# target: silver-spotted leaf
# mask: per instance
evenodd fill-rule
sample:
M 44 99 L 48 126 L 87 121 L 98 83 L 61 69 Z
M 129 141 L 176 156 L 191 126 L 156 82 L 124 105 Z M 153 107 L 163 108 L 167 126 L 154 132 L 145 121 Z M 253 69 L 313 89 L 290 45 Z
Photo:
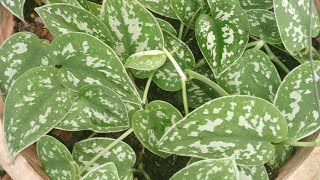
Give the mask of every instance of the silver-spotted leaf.
M 101 20 L 89 12 L 79 7 L 67 4 L 62 4 L 51 4 L 39 7 L 35 9 L 36 11 L 42 19 L 44 23 L 49 30 L 54 36 L 58 36 L 70 32 L 83 32 L 94 36 L 98 38 L 102 41 L 111 46 L 113 45 L 113 42 L 111 34 L 106 25 L 101 22 Z
M 157 21 L 161 29 L 166 31 L 174 35 L 177 35 L 177 32 L 173 26 L 168 22 L 160 18 L 156 18 Z
M 278 170 L 282 165 L 284 165 L 291 156 L 294 148 L 291 146 L 279 144 L 278 144 L 276 145 L 275 146 L 275 154 L 267 164 L 268 167 L 274 172 Z
M 37 67 L 42 66 L 46 66 L 50 64 L 47 55 L 46 57 L 47 51 L 47 45 L 42 41 L 35 35 L 31 33 L 25 32 L 20 32 L 10 37 L 0 48 L 0 64 L 1 62 L 0 71 L 1 72 L 0 79 L 0 90 L 2 95 L 6 95 L 12 85 L 18 77 L 28 70 Z
M 166 17 L 174 18 L 175 19 L 177 18 L 176 15 L 171 6 L 171 0 L 137 0 L 142 4 L 152 11 Z
M 44 0 L 42 1 L 46 4 L 62 3 L 64 3 L 76 6 L 85 8 L 85 9 L 89 10 L 87 2 L 87 0 Z
M 259 166 L 238 166 L 239 174 L 239 180 L 269 180 L 268 174 L 263 164 Z
M 120 180 L 118 174 L 118 172 L 114 163 L 113 162 L 109 162 L 109 163 L 104 164 L 97 167 L 93 169 L 80 179 L 83 180 L 104 180 L 102 179 L 111 180 Z
M 211 16 L 204 14 L 201 15 L 196 22 L 195 29 L 196 36 L 199 47 L 206 60 L 216 76 L 220 75 L 222 72 L 233 64 L 238 60 L 244 51 L 247 43 L 249 39 L 249 24 L 244 10 L 240 6 L 237 0 L 231 0 L 227 1 L 210 1 L 209 4 L 211 7 Z
M 87 172 L 99 166 L 109 162 L 113 162 L 118 170 L 120 180 L 129 180 L 133 179 L 132 169 L 135 163 L 136 159 L 135 153 L 130 146 L 125 143 L 121 141 L 101 157 L 94 163 L 91 165 Z M 78 164 L 81 168 L 87 163 L 94 157 L 115 140 L 110 138 L 90 138 L 92 139 L 87 139 L 76 143 L 74 147 L 72 155 L 74 159 Z
M 24 15 L 23 11 L 24 9 L 24 5 L 26 0 L 2 0 L 0 1 L 2 5 L 6 7 L 9 11 L 20 19 L 24 21 Z
M 231 180 L 238 180 L 239 173 L 234 158 L 226 158 L 224 159 L 216 159 L 202 160 L 191 164 L 191 165 L 187 166 L 179 171 L 170 178 L 170 180 L 186 180 L 195 179 L 200 180 L 205 179 L 220 180 L 224 179 Z
M 315 132 L 319 129 L 320 125 L 319 117 L 319 113 L 317 109 L 317 104 L 314 89 L 314 84 L 312 76 L 312 72 L 310 67 L 310 63 L 306 63 L 299 66 L 290 72 L 285 78 L 281 84 L 279 88 L 275 97 L 274 104 L 281 112 L 286 119 L 288 123 L 288 133 L 287 140 L 299 140 Z M 319 76 L 320 72 L 320 61 L 314 62 L 316 74 L 319 74 L 316 78 L 316 83 L 319 88 L 320 86 L 320 80 Z
M 133 117 L 132 122 L 132 128 L 136 136 L 143 145 L 149 150 L 153 153 L 158 155 L 164 158 L 168 157 L 170 154 L 165 153 L 158 150 L 157 146 L 156 146 L 160 139 L 169 128 L 175 123 L 183 118 L 180 112 L 174 107 L 170 104 L 166 102 L 162 101 L 153 101 L 146 106 L 145 110 L 141 110 L 136 112 Z
M 259 97 L 269 101 L 273 102 L 274 97 L 281 82 L 281 80 L 277 71 L 267 55 L 263 52 L 259 50 L 252 49 L 245 52 L 238 62 L 230 67 L 223 73 L 217 79 L 221 87 L 231 94 L 245 95 L 249 95 Z
M 194 67 L 195 63 L 195 59 L 192 53 L 192 52 L 184 42 L 177 38 L 173 35 L 165 31 L 163 32 L 165 43 L 165 48 L 169 51 L 173 51 L 172 55 L 183 71 L 183 69 L 191 69 Z M 181 89 L 181 79 L 178 73 L 172 63 L 171 63 L 168 59 L 163 66 L 162 66 L 155 72 L 153 80 L 157 86 L 158 86 L 162 89 L 168 91 L 177 91 Z
M 136 53 L 129 56 L 124 66 L 127 68 L 144 71 L 150 71 L 155 70 L 162 66 L 165 62 L 166 60 L 166 56 L 164 52 L 159 50 L 151 50 L 149 51 L 145 51 Z
M 250 9 L 268 9 L 272 8 L 273 4 L 273 1 L 271 0 L 239 0 L 239 2 L 243 9 L 249 10 Z
M 40 162 L 41 160 L 42 166 L 43 168 L 50 179 L 56 179 L 75 180 L 77 176 L 77 167 L 76 162 L 74 162 L 71 154 L 67 148 L 61 142 L 54 138 L 46 135 L 41 137 L 37 143 L 37 151 Z
M 123 61 L 131 55 L 138 52 L 152 50 L 162 50 L 163 46 L 163 38 L 161 30 L 158 23 L 154 16 L 137 1 L 133 0 L 128 1 L 126 0 L 104 0 L 102 5 L 101 12 L 101 20 L 106 24 L 110 31 L 113 37 L 114 43 L 113 48 L 115 51 Z
M 57 70 L 53 67 L 36 67 L 26 72 L 16 80 L 8 94 L 5 103 L 4 117 L 5 139 L 11 156 L 14 157 L 22 150 L 38 140 L 42 136 L 55 127 L 67 114 L 74 100 L 76 93 L 60 84 L 57 74 Z
M 281 114 L 271 103 L 259 98 L 248 96 L 226 96 L 211 101 L 197 108 L 183 119 L 172 126 L 162 138 L 158 144 L 160 150 L 166 152 L 180 155 L 204 158 L 219 158 L 231 156 L 235 156 L 238 164 L 249 165 L 261 165 L 269 161 L 274 154 L 275 149 L 272 143 L 281 142 L 286 138 L 287 132 L 287 124 L 284 118 Z
M 99 4 L 97 4 L 93 2 L 88 1 L 88 3 L 87 1 L 88 7 L 91 13 L 98 17 L 100 17 L 101 7 L 101 5 Z
M 283 43 L 290 54 L 295 55 L 300 52 L 305 50 L 308 46 L 308 33 L 309 11 L 309 1 L 305 1 L 291 0 L 292 1 L 284 0 L 274 0 L 274 10 L 278 27 Z M 320 23 L 318 14 L 316 9 L 313 4 L 314 11 L 313 9 L 312 33 L 312 37 L 317 37 L 320 31 Z

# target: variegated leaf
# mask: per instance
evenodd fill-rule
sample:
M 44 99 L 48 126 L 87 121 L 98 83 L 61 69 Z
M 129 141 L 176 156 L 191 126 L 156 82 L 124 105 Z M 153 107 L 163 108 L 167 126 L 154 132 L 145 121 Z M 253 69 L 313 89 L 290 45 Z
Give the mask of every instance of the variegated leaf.
M 35 35 L 31 33 L 25 32 L 20 32 L 10 37 L 0 48 L 0 63 L 1 61 L 0 72 L 2 73 L 0 76 L 0 90 L 2 95 L 6 95 L 12 85 L 18 77 L 28 70 L 40 66 L 46 66 L 50 64 L 47 55 L 46 57 L 47 51 L 47 45 L 42 41 Z
M 223 73 L 217 79 L 221 87 L 231 94 L 246 95 L 250 95 L 262 98 L 269 101 L 273 102 L 274 97 L 281 82 L 281 80 L 277 71 L 267 55 L 263 52 L 259 50 L 252 49 L 245 52 L 240 59 Z
M 136 136 L 143 145 L 149 150 L 153 153 L 160 156 L 164 158 L 168 157 L 170 154 L 159 151 L 156 145 L 160 139 L 169 128 L 175 123 L 183 118 L 181 114 L 175 107 L 168 103 L 163 101 L 154 101 L 146 106 L 145 110 L 141 110 L 136 112 L 133 117 L 132 122 L 132 128 Z
M 282 165 L 284 165 L 291 156 L 293 152 L 293 147 L 291 146 L 279 144 L 275 145 L 275 154 L 267 164 L 268 167 L 274 172 L 278 170 Z
M 175 19 L 177 18 L 176 15 L 171 6 L 171 0 L 137 0 L 142 4 L 152 11 L 166 17 L 169 17 Z
M 41 137 L 37 143 L 37 149 L 39 160 L 41 161 L 42 165 L 43 168 L 50 179 L 54 179 L 57 180 L 61 179 L 69 180 L 73 180 L 77 179 L 77 165 L 75 161 L 74 163 L 72 156 L 67 148 L 61 142 L 54 138 L 46 135 Z
M 172 55 L 182 69 L 191 69 L 193 68 L 195 64 L 195 60 L 191 50 L 188 47 L 184 42 L 177 38 L 173 35 L 165 31 L 163 32 L 165 43 L 165 48 L 169 51 L 173 51 Z M 181 89 L 181 79 L 178 73 L 172 63 L 168 60 L 167 60 L 165 64 L 162 66 L 155 72 L 153 80 L 157 86 L 158 86 L 162 89 L 168 91 L 177 91 Z
M 0 1 L 2 5 L 6 7 L 9 11 L 20 19 L 24 21 L 24 15 L 23 11 L 24 9 L 24 5 L 26 0 L 2 0 Z
M 101 7 L 101 5 L 99 4 L 97 4 L 93 2 L 88 1 L 88 3 L 87 1 L 88 7 L 91 13 L 98 17 L 100 17 Z
M 269 161 L 274 154 L 275 149 L 272 143 L 282 142 L 286 137 L 287 133 L 287 124 L 280 112 L 271 103 L 259 98 L 248 96 L 226 96 L 211 101 L 199 107 L 183 119 L 172 126 L 162 138 L 158 144 L 160 150 L 166 152 L 180 155 L 207 158 L 220 158 L 234 155 L 238 164 L 249 165 L 261 165 Z
M 150 71 L 155 70 L 162 66 L 165 62 L 166 60 L 166 56 L 164 52 L 159 50 L 151 50 L 149 51 L 145 51 L 136 53 L 128 57 L 128 58 L 124 66 L 127 68 L 129 68 L 144 71 Z
M 62 3 L 64 3 L 80 7 L 84 7 L 82 8 L 89 10 L 88 5 L 86 1 L 87 0 L 44 0 L 42 1 L 46 4 Z
M 263 164 L 259 166 L 238 166 L 239 174 L 239 180 L 269 180 L 268 174 Z
M 250 9 L 268 9 L 272 8 L 273 4 L 273 1 L 271 0 L 239 0 L 240 4 L 242 7 L 242 8 L 247 10 Z
M 314 84 L 312 76 L 312 72 L 310 67 L 310 63 L 306 63 L 299 66 L 290 72 L 285 78 L 281 84 L 275 98 L 274 105 L 281 111 L 283 115 L 286 119 L 288 123 L 288 133 L 287 140 L 299 140 L 319 130 L 320 124 L 319 117 L 319 113 L 317 109 L 317 104 L 314 89 Z M 320 72 L 320 61 L 314 62 L 315 70 L 316 74 L 318 74 L 316 78 L 316 83 L 319 88 L 320 86 L 320 80 L 319 76 Z
M 120 180 L 118 174 L 118 172 L 114 163 L 113 162 L 109 162 L 109 163 L 104 164 L 97 167 L 93 169 L 89 172 L 83 177 L 82 176 L 81 180 L 116 180 Z
M 295 55 L 308 48 L 308 35 L 307 31 L 308 31 L 309 6 L 309 1 L 302 1 L 294 0 L 290 1 L 286 0 L 274 0 L 274 9 L 277 23 L 278 27 L 283 43 L 290 54 Z M 314 10 L 312 16 L 313 16 L 312 33 L 312 37 L 317 37 L 320 31 L 320 23 L 316 8 L 313 6 Z
M 249 24 L 244 10 L 240 6 L 237 0 L 230 0 L 228 1 L 209 1 L 209 5 L 215 8 L 211 8 L 211 16 L 204 14 L 200 16 L 196 22 L 195 29 L 198 44 L 200 49 L 206 60 L 216 76 L 220 75 L 224 71 L 238 60 L 244 51 L 249 38 Z
M 114 40 L 114 44 L 113 48 L 115 51 L 123 61 L 131 55 L 138 52 L 152 50 L 162 50 L 163 46 L 163 36 L 160 28 L 154 16 L 138 2 L 135 0 L 126 1 L 128 0 L 104 0 L 102 5 L 101 12 L 101 19 L 107 26 L 109 28 Z
M 48 132 L 65 117 L 71 107 L 73 101 L 76 94 L 71 90 L 61 85 L 57 74 L 57 70 L 53 67 L 38 67 L 27 71 L 21 76 L 16 81 L 9 92 L 5 102 L 4 118 L 5 136 L 9 152 L 13 158 L 22 150 L 38 140 L 40 137 Z
M 111 34 L 106 25 L 101 22 L 101 20 L 89 12 L 79 7 L 71 5 L 65 4 L 51 4 L 35 8 L 36 11 L 42 19 L 44 23 L 49 30 L 54 36 L 58 36 L 70 32 L 83 32 L 94 36 L 98 38 L 107 44 L 111 46 L 113 45 L 113 42 Z
M 157 21 L 161 29 L 166 31 L 174 35 L 177 35 L 177 32 L 173 26 L 168 22 L 160 18 L 156 18 Z
M 119 175 L 120 180 L 129 180 L 133 179 L 132 169 L 136 161 L 136 157 L 134 152 L 131 147 L 123 142 L 121 141 L 101 157 L 94 163 L 92 164 L 88 170 L 89 171 L 99 166 L 109 162 L 113 162 L 117 168 Z M 104 138 L 90 138 L 92 139 L 87 139 L 79 142 L 75 144 L 73 151 L 73 157 L 80 167 L 82 167 L 111 143 L 116 139 Z

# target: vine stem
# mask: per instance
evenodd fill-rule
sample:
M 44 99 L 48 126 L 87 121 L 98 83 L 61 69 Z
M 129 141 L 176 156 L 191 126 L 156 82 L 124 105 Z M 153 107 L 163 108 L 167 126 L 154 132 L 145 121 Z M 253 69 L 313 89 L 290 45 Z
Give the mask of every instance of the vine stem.
M 247 44 L 246 48 L 255 47 L 253 48 L 259 50 L 260 49 L 264 46 L 265 42 L 262 40 L 256 40 L 258 41 L 254 41 Z
M 264 47 L 270 59 L 274 62 L 283 70 L 288 74 L 290 71 L 279 59 L 275 56 L 267 44 L 264 44 Z
M 80 169 L 80 175 L 81 175 L 96 161 L 102 156 L 110 150 L 121 141 L 133 132 L 133 129 L 129 129 L 118 138 L 110 144 L 104 149 L 88 162 L 84 167 Z
M 182 39 L 185 39 L 188 34 L 188 33 L 190 29 L 190 25 L 191 27 L 192 23 L 197 15 L 203 7 L 204 6 L 200 6 L 196 11 L 192 17 L 189 24 L 188 25 L 186 30 L 182 37 Z
M 144 107 L 146 105 L 147 97 L 149 91 L 153 76 L 155 75 L 153 73 L 148 79 L 144 90 L 142 102 Z
M 206 64 L 206 60 L 204 58 L 200 60 L 194 67 L 194 69 L 196 69 Z
M 184 28 L 184 24 L 181 22 L 178 35 L 178 37 L 181 41 L 183 34 Z

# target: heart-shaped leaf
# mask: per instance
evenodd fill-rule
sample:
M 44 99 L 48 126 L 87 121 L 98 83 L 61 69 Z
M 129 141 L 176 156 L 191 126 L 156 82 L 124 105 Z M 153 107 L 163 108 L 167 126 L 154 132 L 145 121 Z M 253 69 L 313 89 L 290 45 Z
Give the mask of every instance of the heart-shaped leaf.
M 145 51 L 136 53 L 128 57 L 128 58 L 125 64 L 125 67 L 128 68 L 144 71 L 150 71 L 155 70 L 162 66 L 165 62 L 166 60 L 166 56 L 164 52 L 163 51 L 155 50 L 151 50 L 149 51 Z
M 295 55 L 300 52 L 305 50 L 308 46 L 308 35 L 307 30 L 308 32 L 309 12 L 309 1 L 300 1 L 274 0 L 274 9 L 279 31 L 282 39 L 283 43 L 290 54 Z M 320 23 L 316 8 L 313 6 L 314 10 L 312 16 L 313 16 L 312 27 L 312 37 L 317 37 L 320 31 Z
M 162 138 L 158 144 L 160 150 L 169 153 L 187 156 L 191 156 L 205 158 L 218 158 L 231 156 L 235 156 L 237 163 L 245 165 L 262 165 L 270 160 L 274 153 L 274 147 L 271 143 L 280 142 L 286 138 L 287 132 L 287 125 L 285 120 L 280 113 L 271 103 L 259 98 L 248 96 L 226 96 L 211 101 L 199 107 L 183 119 L 172 126 Z
M 64 3 L 76 6 L 85 8 L 85 9 L 89 10 L 87 2 L 87 0 L 44 0 L 42 1 L 46 4 L 62 3 Z
M 268 174 L 264 166 L 262 165 L 260 166 L 238 166 L 239 174 L 239 180 L 269 180 Z
M 93 169 L 89 172 L 83 177 L 82 176 L 81 180 L 97 180 L 101 179 L 114 180 L 120 180 L 118 174 L 118 172 L 114 163 L 113 162 L 109 162 L 109 163 L 104 164 L 97 167 Z
M 129 180 L 133 179 L 132 169 L 136 161 L 136 157 L 134 152 L 131 147 L 124 142 L 120 141 L 118 144 L 113 147 L 110 151 L 106 153 L 101 157 L 94 163 L 92 164 L 88 170 L 89 171 L 96 167 L 104 164 L 109 162 L 113 162 L 117 168 L 119 175 L 120 180 Z M 80 167 L 81 168 L 87 163 L 94 157 L 115 140 L 116 139 L 104 138 L 90 138 L 92 139 L 87 139 L 79 142 L 75 144 L 73 151 L 73 157 Z
M 267 10 L 259 9 L 253 9 L 255 10 L 250 10 L 246 11 L 246 12 L 250 26 L 250 34 L 260 38 L 261 39 L 270 44 L 278 44 L 282 43 L 282 42 L 277 25 L 274 13 Z
M 173 26 L 168 22 L 162 19 L 158 18 L 156 18 L 157 21 L 161 29 L 166 31 L 174 35 L 177 35 L 177 32 Z
M 229 93 L 232 94 L 250 95 L 262 98 L 269 101 L 273 102 L 274 97 L 279 86 L 281 82 L 281 80 L 277 71 L 267 55 L 263 52 L 259 50 L 252 49 L 245 52 L 241 58 L 237 62 L 229 68 L 218 78 L 219 85 Z
M 0 1 L 2 5 L 6 7 L 9 11 L 20 19 L 24 21 L 24 13 L 23 15 L 24 5 L 26 0 L 3 0 L 1 1 Z
M 281 112 L 286 119 L 288 123 L 288 133 L 287 140 L 299 140 L 315 132 L 319 129 L 320 125 L 319 117 L 319 113 L 317 109 L 317 104 L 314 89 L 314 84 L 312 76 L 312 72 L 310 67 L 310 63 L 306 63 L 299 66 L 290 72 L 285 78 L 281 84 L 277 93 L 275 97 L 274 104 Z M 314 62 L 315 70 L 316 74 L 320 74 L 320 62 Z M 320 87 L 320 79 L 317 75 L 316 80 L 317 87 Z
M 279 144 L 278 144 L 276 145 L 275 146 L 275 154 L 267 164 L 268 167 L 273 171 L 275 171 L 279 169 L 291 156 L 293 152 L 293 147 L 291 146 Z
M 152 11 L 163 16 L 168 17 L 175 19 L 177 18 L 176 15 L 171 6 L 171 0 L 137 0 L 142 4 Z
M 243 9 L 247 9 L 245 10 L 252 9 L 268 9 L 272 8 L 273 4 L 273 1 L 271 0 L 239 0 L 239 2 Z
M 10 153 L 13 158 L 22 150 L 38 140 L 43 135 L 47 133 L 65 117 L 71 107 L 73 101 L 76 94 L 71 90 L 61 85 L 57 74 L 57 70 L 53 67 L 38 67 L 27 71 L 16 80 L 8 94 L 5 103 L 4 117 L 5 139 Z
M 75 161 L 74 163 L 72 156 L 67 148 L 61 142 L 50 136 L 45 135 L 41 137 L 37 143 L 37 149 L 39 160 L 40 160 L 45 171 L 51 180 L 52 179 L 61 179 L 72 180 L 76 179 L 77 173 L 77 165 Z
M 12 85 L 18 77 L 28 70 L 40 66 L 46 66 L 50 64 L 47 55 L 46 57 L 47 49 L 47 45 L 43 42 L 35 35 L 31 33 L 25 32 L 20 32 L 12 36 L 1 46 L 0 51 L 0 63 L 1 61 L 0 72 L 4 74 L 0 74 L 0 90 L 2 95 L 6 95 Z
M 50 4 L 36 8 L 35 9 L 36 11 L 42 19 L 45 25 L 54 36 L 58 36 L 65 33 L 70 32 L 83 32 L 94 36 L 98 38 L 107 44 L 112 46 L 113 42 L 111 34 L 106 25 L 101 22 L 101 20 L 89 12 L 79 7 L 71 5 L 65 4 Z
M 230 0 L 228 1 L 209 1 L 209 5 L 211 6 L 211 16 L 204 14 L 200 16 L 196 22 L 195 29 L 198 44 L 200 49 L 206 60 L 216 76 L 220 75 L 223 71 L 232 65 L 236 60 L 240 58 L 246 47 L 246 45 L 249 39 L 249 24 L 244 10 L 242 9 L 237 0 Z
M 175 123 L 183 118 L 181 114 L 175 107 L 168 103 L 163 101 L 154 101 L 146 106 L 145 110 L 141 110 L 136 112 L 133 117 L 132 122 L 132 128 L 136 136 L 139 140 L 147 149 L 156 154 L 164 158 L 168 157 L 170 154 L 159 151 L 156 145 L 160 139 L 169 128 Z
M 104 0 L 102 5 L 101 12 L 101 19 L 107 26 L 109 28 L 114 40 L 114 44 L 115 44 L 113 48 L 115 51 L 123 61 L 131 55 L 138 52 L 152 50 L 162 50 L 163 46 L 163 38 L 161 30 L 154 16 L 138 2 L 135 0 L 128 1 L 126 0 Z

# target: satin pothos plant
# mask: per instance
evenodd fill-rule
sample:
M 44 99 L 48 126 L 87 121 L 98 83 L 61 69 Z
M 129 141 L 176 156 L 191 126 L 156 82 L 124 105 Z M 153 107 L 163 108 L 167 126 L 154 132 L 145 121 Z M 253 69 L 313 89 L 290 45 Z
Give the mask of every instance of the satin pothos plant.
M 174 174 L 170 179 L 269 179 L 266 169 L 276 170 L 291 156 L 292 146 L 319 146 L 320 141 L 304 142 L 298 141 L 316 132 L 320 127 L 319 110 L 320 62 L 310 60 L 320 58 L 310 39 L 319 36 L 320 26 L 319 17 L 313 5 L 306 1 L 289 0 L 207 0 L 103 0 L 102 5 L 84 0 L 44 0 L 45 5 L 35 9 L 55 38 L 51 43 L 40 39 L 30 32 L 17 32 L 0 47 L 0 89 L 5 100 L 4 121 L 5 140 L 13 160 L 24 148 L 36 142 L 39 157 L 45 171 L 51 179 L 133 179 L 133 172 L 137 171 L 135 152 L 123 139 L 133 132 L 142 145 L 156 156 L 167 158 L 172 155 L 191 157 L 188 165 Z M 47 133 L 53 129 L 72 131 L 90 130 L 96 133 L 106 133 L 125 132 L 118 138 L 93 137 L 76 142 L 71 153 L 64 144 Z M 158 93 L 148 89 L 152 82 L 165 91 L 180 92 L 176 99 L 183 101 L 183 108 L 177 107 L 163 100 L 148 101 L 148 95 Z M 23 10 L 24 0 L 11 1 L 3 0 L 2 4 L 23 20 Z M 277 49 L 291 58 L 287 64 L 300 64 L 291 70 L 273 53 Z M 137 89 L 135 78 L 147 79 L 145 89 Z M 181 21 L 180 29 L 175 29 L 170 22 Z M 200 50 L 204 58 L 195 58 L 194 53 Z M 147 172 L 142 172 L 148 180 Z

